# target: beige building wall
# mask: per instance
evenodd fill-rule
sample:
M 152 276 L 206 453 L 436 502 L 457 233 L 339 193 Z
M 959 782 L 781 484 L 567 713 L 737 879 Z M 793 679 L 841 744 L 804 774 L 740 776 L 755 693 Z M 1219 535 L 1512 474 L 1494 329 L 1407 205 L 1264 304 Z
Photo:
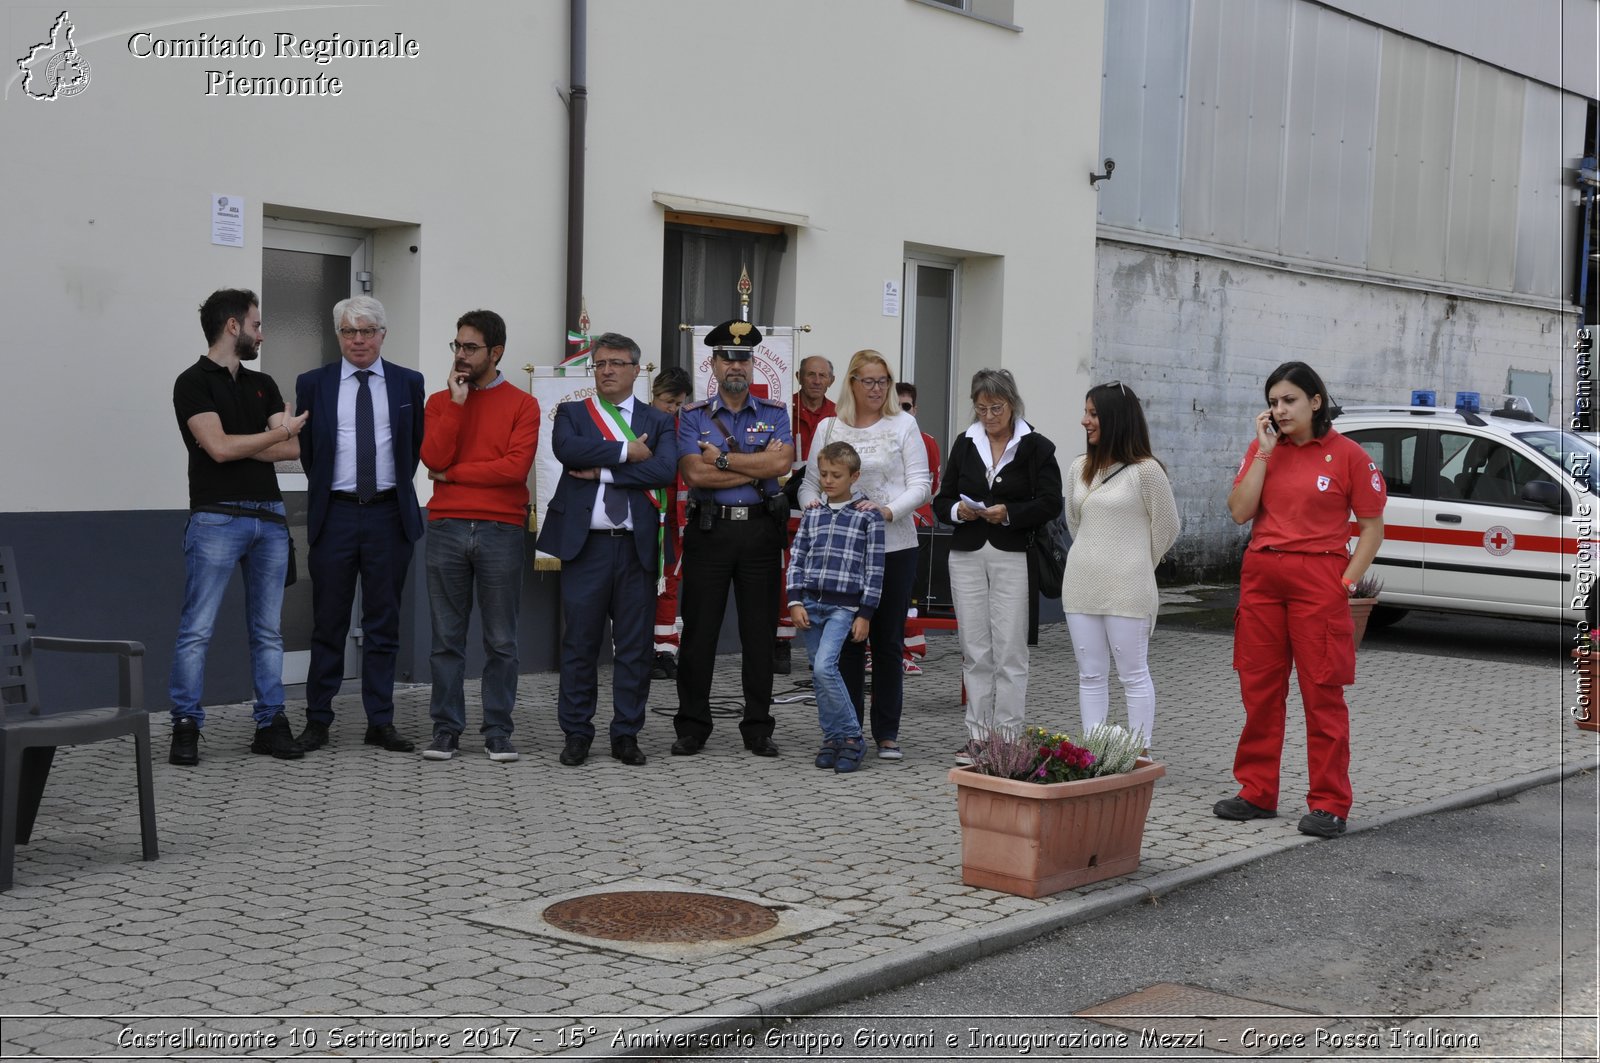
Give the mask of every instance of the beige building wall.
M 270 214 L 374 229 L 373 290 L 393 315 L 385 355 L 441 384 L 456 315 L 479 304 L 500 310 L 509 322 L 508 364 L 553 363 L 562 351 L 565 219 L 568 4 L 557 0 L 483 0 L 448 5 L 387 1 L 272 12 L 220 3 L 185 10 L 136 4 L 74 10 L 75 43 L 93 78 L 78 96 L 29 100 L 13 74 L 0 104 L 0 130 L 12 160 L 0 209 L 0 243 L 8 250 L 0 306 L 7 341 L 0 351 L 0 425 L 27 453 L 0 473 L 0 512 L 182 510 L 187 486 L 169 398 L 173 377 L 204 350 L 195 308 L 217 286 L 260 287 L 262 222 Z M 814 326 L 805 349 L 840 355 L 870 345 L 897 357 L 902 319 L 883 316 L 880 293 L 911 243 L 974 256 L 958 378 L 988 363 L 1013 367 L 1034 403 L 1033 418 L 1058 439 L 1075 433 L 1076 405 L 1047 398 L 1083 390 L 1093 314 L 1095 197 L 1085 177 L 1097 158 L 1102 5 L 1094 0 L 1015 0 L 1015 31 L 912 0 L 798 0 L 754 5 L 727 0 L 593 0 L 589 5 L 589 130 L 585 290 L 596 329 L 627 331 L 652 348 L 660 322 L 663 214 L 654 194 L 671 193 L 805 216 L 788 246 L 794 319 Z M 417 59 L 273 59 L 276 32 L 303 38 L 414 38 Z M 250 97 L 207 94 L 213 68 L 245 77 L 339 77 L 340 96 Z M 140 31 L 155 39 L 240 38 L 264 41 L 266 57 L 136 57 L 128 43 Z M 3 28 L 5 55 L 20 56 L 48 35 L 59 8 L 10 5 Z M 209 197 L 220 192 L 246 200 L 245 247 L 210 243 Z M 274 372 L 272 308 L 265 305 L 266 341 L 259 367 Z

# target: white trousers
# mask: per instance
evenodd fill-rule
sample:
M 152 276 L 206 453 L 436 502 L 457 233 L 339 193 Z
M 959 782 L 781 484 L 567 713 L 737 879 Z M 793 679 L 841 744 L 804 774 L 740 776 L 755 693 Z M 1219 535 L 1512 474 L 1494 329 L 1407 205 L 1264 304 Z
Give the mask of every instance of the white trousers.
M 1080 715 L 1084 733 L 1107 720 L 1109 705 L 1109 672 L 1112 659 L 1126 699 L 1130 730 L 1143 732 L 1145 747 L 1153 746 L 1153 730 L 1155 715 L 1155 692 L 1148 664 L 1149 621 L 1144 618 L 1074 613 L 1067 613 L 1066 618 L 1078 666 Z
M 987 543 L 976 551 L 950 551 L 948 567 L 963 659 L 963 676 L 967 694 L 966 724 L 972 739 L 983 739 L 990 730 L 1016 734 L 1023 729 L 1029 667 L 1027 554 L 999 550 Z

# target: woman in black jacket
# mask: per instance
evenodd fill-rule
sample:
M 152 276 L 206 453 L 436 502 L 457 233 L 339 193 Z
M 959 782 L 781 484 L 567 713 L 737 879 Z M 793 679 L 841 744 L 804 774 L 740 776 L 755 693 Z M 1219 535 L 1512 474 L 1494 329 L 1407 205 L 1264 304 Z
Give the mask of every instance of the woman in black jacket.
M 966 722 L 971 741 L 957 755 L 957 763 L 971 764 L 975 746 L 993 732 L 1019 736 L 1024 725 L 1029 659 L 1027 640 L 1029 604 L 1028 548 L 1035 530 L 1063 511 L 1062 482 L 1053 444 L 1024 421 L 1024 405 L 1011 372 L 1004 369 L 983 369 L 974 375 L 971 388 L 975 422 L 953 444 L 933 507 L 937 519 L 954 526 L 949 559 L 949 575 L 957 617 L 967 697 Z

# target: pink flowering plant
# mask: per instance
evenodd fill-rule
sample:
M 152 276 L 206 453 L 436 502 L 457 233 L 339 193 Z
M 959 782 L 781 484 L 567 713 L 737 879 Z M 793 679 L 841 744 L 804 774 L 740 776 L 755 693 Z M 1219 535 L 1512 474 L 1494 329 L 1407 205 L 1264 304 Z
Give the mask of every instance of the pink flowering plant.
M 1144 745 L 1143 735 L 1129 732 L 1119 726 L 1102 724 L 1091 730 L 1079 744 L 1066 734 L 1054 733 L 1038 727 L 1030 727 L 1019 734 L 991 731 L 986 739 L 971 744 L 974 771 L 984 774 L 1043 784 L 1073 781 L 1126 772 L 1136 767 Z
M 1088 749 L 1076 744 L 1067 735 L 1050 733 L 1041 728 L 1027 728 L 1025 737 L 1037 743 L 1035 755 L 1036 763 L 1028 777 L 1033 781 L 1048 783 L 1072 781 L 1093 777 L 1096 758 Z

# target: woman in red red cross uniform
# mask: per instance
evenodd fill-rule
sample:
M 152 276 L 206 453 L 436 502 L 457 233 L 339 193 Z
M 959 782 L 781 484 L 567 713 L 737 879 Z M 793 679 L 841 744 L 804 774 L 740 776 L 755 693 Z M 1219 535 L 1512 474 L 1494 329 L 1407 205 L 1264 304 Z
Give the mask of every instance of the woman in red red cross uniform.
M 1241 792 L 1213 806 L 1218 818 L 1241 820 L 1275 817 L 1279 800 L 1279 777 L 1291 662 L 1297 672 L 1306 722 L 1310 811 L 1298 822 L 1301 833 L 1332 838 L 1344 832 L 1352 797 L 1349 776 L 1349 719 L 1343 688 L 1355 680 L 1355 656 L 1348 595 L 1375 557 L 1383 537 L 1384 480 L 1364 450 L 1332 428 L 1332 402 L 1319 375 L 1303 362 L 1287 362 L 1272 372 L 1265 387 L 1268 408 L 1255 416 L 1256 438 L 1247 450 L 1228 498 L 1229 513 L 1237 523 L 1254 522 L 1242 569 L 1233 654 L 1246 716 L 1233 767 Z M 1348 550 L 1352 512 L 1360 531 L 1354 552 Z

